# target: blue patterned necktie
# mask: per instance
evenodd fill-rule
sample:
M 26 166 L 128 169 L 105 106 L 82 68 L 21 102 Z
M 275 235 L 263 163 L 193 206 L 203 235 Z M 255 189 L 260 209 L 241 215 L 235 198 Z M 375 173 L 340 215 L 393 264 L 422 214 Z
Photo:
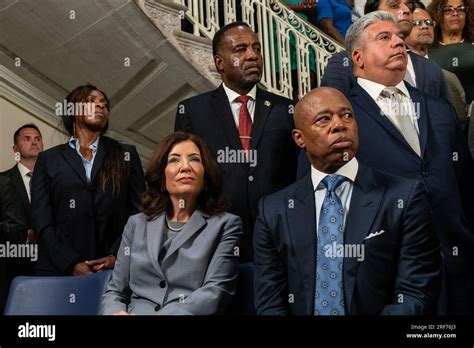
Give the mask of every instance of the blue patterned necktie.
M 336 188 L 347 179 L 339 175 L 329 175 L 324 178 L 322 182 L 327 189 L 327 192 L 321 207 L 317 240 L 316 277 L 316 285 L 314 315 L 344 315 L 343 274 L 343 258 L 336 255 L 336 246 L 343 245 L 343 231 L 344 213 L 341 201 L 335 192 Z

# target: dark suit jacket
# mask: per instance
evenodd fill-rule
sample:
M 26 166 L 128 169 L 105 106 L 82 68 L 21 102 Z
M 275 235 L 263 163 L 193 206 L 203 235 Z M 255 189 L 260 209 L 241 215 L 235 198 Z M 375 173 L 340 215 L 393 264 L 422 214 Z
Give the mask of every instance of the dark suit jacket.
M 474 212 L 473 201 L 474 191 L 472 179 L 474 175 L 473 165 L 467 145 L 462 135 L 457 117 L 452 107 L 444 100 L 434 98 L 405 83 L 416 108 L 420 108 L 418 123 L 420 134 L 421 158 L 417 156 L 392 123 L 381 112 L 374 100 L 357 84 L 352 88 L 350 98 L 357 121 L 359 133 L 359 146 L 357 157 L 361 162 L 371 167 L 404 177 L 422 181 L 426 186 L 429 202 L 436 221 L 436 226 L 448 272 L 453 275 L 462 275 L 472 277 L 472 250 L 474 250 Z M 305 173 L 309 167 L 309 161 L 300 155 L 299 172 Z
M 4 176 L 0 176 L 0 242 L 6 249 L 6 243 L 23 244 L 27 238 L 27 228 L 21 218 L 21 209 L 20 204 L 13 189 L 12 183 L 10 179 Z M 10 281 L 8 278 L 6 261 L 4 257 L 6 255 L 0 255 L 0 314 L 3 310 L 9 289 Z
M 101 137 L 92 170 L 91 183 L 87 182 L 84 167 L 78 153 L 67 144 L 60 145 L 40 153 L 35 166 L 32 185 L 32 225 L 38 237 L 39 255 L 36 267 L 37 273 L 43 275 L 64 275 L 70 267 L 81 261 L 96 259 L 111 254 L 116 254 L 124 227 L 130 215 L 139 211 L 141 195 L 144 190 L 144 176 L 139 157 L 134 146 L 121 144 L 124 154 L 129 153 L 129 174 L 123 181 L 119 194 L 113 195 L 111 180 L 108 181 L 105 193 L 101 190 L 100 173 L 105 153 L 104 142 L 109 140 L 105 137 Z
M 219 151 L 223 151 L 227 148 L 234 150 L 242 150 L 238 132 L 225 91 L 221 86 L 216 90 L 196 96 L 184 101 L 179 104 L 176 117 L 175 130 L 185 131 L 197 134 L 207 143 L 213 156 L 218 162 L 222 171 L 224 195 L 233 204 L 229 212 L 242 217 L 244 234 L 241 244 L 240 256 L 242 261 L 250 261 L 252 256 L 252 238 L 253 226 L 256 218 L 259 199 L 286 186 L 295 181 L 298 150 L 291 137 L 291 132 L 294 127 L 291 100 L 257 89 L 256 104 L 250 149 L 257 151 L 257 165 L 252 167 L 247 163 L 232 163 L 219 161 Z
M 343 263 L 345 309 L 346 315 L 376 315 L 381 314 L 414 315 L 434 312 L 440 288 L 440 261 L 439 243 L 432 228 L 432 222 L 424 189 L 422 183 L 394 176 L 360 165 L 354 184 L 349 212 L 345 223 L 344 244 L 364 245 L 363 261 L 352 257 L 345 257 Z M 257 314 L 270 315 L 313 315 L 314 307 L 316 261 L 316 220 L 314 192 L 309 172 L 305 177 L 283 190 L 261 200 L 254 234 L 255 264 L 255 303 Z M 381 233 L 366 240 L 367 235 L 376 232 Z
M 441 69 L 436 63 L 418 55 L 410 51 L 409 54 L 411 58 L 416 77 L 417 88 L 422 91 L 436 98 L 441 97 L 448 101 L 448 95 L 447 84 Z M 338 89 L 348 97 L 353 86 L 357 84 L 356 79 L 353 73 L 353 64 L 351 59 L 348 55 L 346 51 L 341 51 L 333 55 L 329 60 L 321 81 L 321 86 L 332 87 Z
M 0 174 L 8 177 L 11 181 L 13 190 L 15 194 L 15 197 L 19 198 L 21 204 L 19 212 L 19 216 L 21 220 L 29 230 L 31 227 L 31 208 L 26 189 L 20 172 L 16 164 L 14 167 Z M 35 274 L 35 263 L 29 259 L 11 258 L 7 260 L 8 265 L 7 270 L 9 281 L 11 281 L 14 277 L 22 275 L 26 276 Z

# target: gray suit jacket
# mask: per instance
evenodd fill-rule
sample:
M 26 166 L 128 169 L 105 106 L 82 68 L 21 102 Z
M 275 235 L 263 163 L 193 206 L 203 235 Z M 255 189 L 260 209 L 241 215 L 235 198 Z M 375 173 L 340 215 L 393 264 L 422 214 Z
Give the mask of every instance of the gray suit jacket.
M 210 217 L 196 209 L 186 225 L 172 241 L 167 253 L 160 266 L 158 258 L 165 226 L 165 218 L 164 214 L 149 222 L 142 213 L 130 217 L 124 230 L 121 243 L 112 277 L 102 301 L 102 314 L 109 315 L 121 310 L 134 314 L 157 315 L 199 315 L 222 314 L 235 291 L 238 273 L 239 259 L 238 247 L 242 233 L 241 219 L 237 216 L 228 213 Z

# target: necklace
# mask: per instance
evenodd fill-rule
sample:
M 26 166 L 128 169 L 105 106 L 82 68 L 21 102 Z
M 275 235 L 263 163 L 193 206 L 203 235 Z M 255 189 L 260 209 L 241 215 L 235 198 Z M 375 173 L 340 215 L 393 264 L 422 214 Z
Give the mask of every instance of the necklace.
M 185 224 L 182 224 L 184 225 L 178 228 L 172 228 L 169 223 L 169 221 L 166 217 L 166 224 L 169 230 L 170 229 L 172 231 L 177 232 L 181 231 L 184 228 Z

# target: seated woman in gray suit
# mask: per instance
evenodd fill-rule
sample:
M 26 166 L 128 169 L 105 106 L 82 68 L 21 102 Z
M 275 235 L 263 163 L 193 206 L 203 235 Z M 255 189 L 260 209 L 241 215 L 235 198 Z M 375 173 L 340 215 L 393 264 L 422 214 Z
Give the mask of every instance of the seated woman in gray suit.
M 218 165 L 213 159 L 208 148 L 197 136 L 183 132 L 177 132 L 168 136 L 159 144 L 152 157 L 146 175 L 147 188 L 143 196 L 143 212 L 130 217 L 125 228 L 112 277 L 102 301 L 102 314 L 191 315 L 223 314 L 227 304 L 235 292 L 239 261 L 239 243 L 242 232 L 241 219 L 237 216 L 224 212 L 228 206 L 222 195 L 222 180 Z

